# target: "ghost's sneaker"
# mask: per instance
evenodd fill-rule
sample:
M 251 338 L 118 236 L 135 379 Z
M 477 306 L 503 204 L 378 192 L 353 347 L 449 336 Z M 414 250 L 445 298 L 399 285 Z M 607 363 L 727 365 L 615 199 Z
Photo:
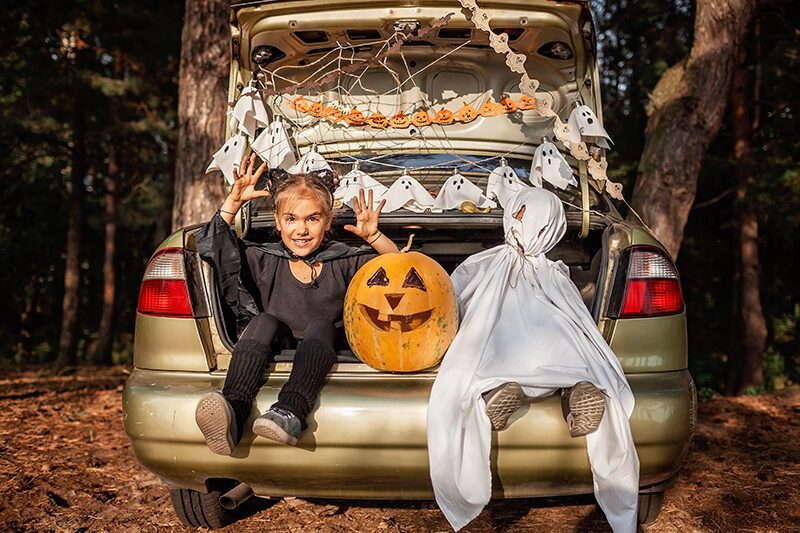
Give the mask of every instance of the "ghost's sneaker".
M 593 383 L 586 381 L 582 381 L 571 387 L 562 390 L 562 410 L 572 437 L 580 437 L 591 433 L 597 430 L 604 414 L 605 406 L 605 395 Z
M 234 411 L 232 407 L 220 392 L 209 392 L 201 397 L 196 408 L 195 416 L 196 422 L 203 435 L 210 450 L 214 453 L 221 455 L 231 455 L 235 446 L 236 422 Z
M 483 395 L 486 404 L 485 411 L 490 421 L 492 431 L 498 431 L 504 429 L 507 425 L 510 416 L 520 408 L 524 398 L 524 394 L 520 385 L 514 382 L 508 382 L 488 392 Z
M 286 410 L 277 407 L 273 407 L 268 411 L 259 417 L 254 421 L 252 429 L 256 435 L 285 444 L 292 445 L 296 445 L 298 439 L 302 431 L 301 422 L 297 416 Z

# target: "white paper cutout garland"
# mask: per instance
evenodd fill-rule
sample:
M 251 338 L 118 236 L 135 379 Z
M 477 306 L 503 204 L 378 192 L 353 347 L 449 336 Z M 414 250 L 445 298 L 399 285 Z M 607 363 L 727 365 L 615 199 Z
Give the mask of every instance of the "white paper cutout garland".
M 568 120 L 568 125 L 570 126 L 569 143 L 578 143 L 582 141 L 586 143 L 591 143 L 606 149 L 610 148 L 608 142 L 612 140 L 590 107 L 583 105 L 577 105 L 571 113 Z
M 313 171 L 326 169 L 327 170 L 332 170 L 330 166 L 322 155 L 318 153 L 314 148 L 312 150 L 303 155 L 300 160 L 291 167 L 288 172 L 293 174 L 308 173 Z
M 258 89 L 251 85 L 242 90 L 241 94 L 234 107 L 230 117 L 229 123 L 231 131 L 244 133 L 251 139 L 255 137 L 256 130 L 260 127 L 266 127 L 269 122 L 269 116 Z
M 463 202 L 471 202 L 480 208 L 495 208 L 497 204 L 485 196 L 482 190 L 462 175 L 458 173 L 453 173 L 444 183 L 435 199 L 436 207 L 443 210 L 454 209 L 459 208 Z
M 428 191 L 415 179 L 409 175 L 405 174 L 394 182 L 380 200 L 387 200 L 382 212 L 386 213 L 395 211 L 401 208 L 416 212 L 438 212 L 442 210 L 436 205 L 436 201 Z
M 339 186 L 333 193 L 334 200 L 341 200 L 344 205 L 346 205 L 352 209 L 353 198 L 358 196 L 360 190 L 364 189 L 366 196 L 370 190 L 373 192 L 373 205 L 377 206 L 385 194 L 388 190 L 388 188 L 367 174 L 357 169 L 353 169 L 341 178 Z
M 276 119 L 266 128 L 261 132 L 251 145 L 252 150 L 264 161 L 268 163 L 269 168 L 281 168 L 285 169 L 292 166 L 296 163 L 294 152 L 282 120 Z
M 237 133 L 229 139 L 225 143 L 212 157 L 212 161 L 206 170 L 206 173 L 215 170 L 220 170 L 224 176 L 229 185 L 234 184 L 234 179 L 233 172 L 234 168 L 238 171 L 239 167 L 247 146 L 247 139 L 245 135 L 241 133 Z
M 578 184 L 572 172 L 572 169 L 554 144 L 550 142 L 543 142 L 537 149 L 533 157 L 530 175 L 530 180 L 533 185 L 537 187 L 542 187 L 542 179 L 562 190 L 566 189 L 567 185 L 572 185 L 576 187 Z
M 496 199 L 503 209 L 511 197 L 519 191 L 530 186 L 520 179 L 512 167 L 506 164 L 502 164 L 490 173 L 488 177 L 486 193 L 486 197 Z

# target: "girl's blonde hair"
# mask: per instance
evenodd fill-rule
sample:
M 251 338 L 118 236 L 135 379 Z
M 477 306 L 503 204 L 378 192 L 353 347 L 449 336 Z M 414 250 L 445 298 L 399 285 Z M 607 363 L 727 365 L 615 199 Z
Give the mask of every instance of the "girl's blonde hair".
M 301 198 L 310 198 L 318 201 L 322 208 L 321 213 L 328 220 L 332 218 L 333 210 L 333 192 L 337 185 L 337 179 L 334 173 L 328 170 L 324 170 L 299 174 L 290 174 L 280 169 L 270 170 L 269 181 L 269 190 L 272 198 L 275 213 L 280 213 L 285 206 Z

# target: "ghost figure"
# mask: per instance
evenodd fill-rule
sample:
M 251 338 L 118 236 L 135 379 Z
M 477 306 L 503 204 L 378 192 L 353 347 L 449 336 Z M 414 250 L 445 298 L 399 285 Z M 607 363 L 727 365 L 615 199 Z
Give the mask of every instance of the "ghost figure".
M 513 168 L 507 165 L 501 165 L 493 170 L 489 175 L 486 192 L 488 198 L 496 198 L 504 209 L 509 200 L 517 191 L 530 187 L 521 180 L 520 180 Z
M 406 174 L 404 174 L 393 183 L 389 188 L 378 200 L 386 200 L 382 213 L 391 212 L 401 208 L 416 212 L 438 212 L 442 210 L 436 205 L 436 201 L 431 195 L 417 180 Z
M 297 174 L 304 173 L 308 173 L 317 170 L 332 170 L 330 166 L 327 162 L 324 157 L 314 150 L 307 153 L 296 163 L 289 169 L 289 173 Z
M 334 192 L 334 199 L 342 200 L 345 205 L 352 208 L 353 198 L 358 196 L 360 190 L 365 189 L 365 199 L 369 191 L 373 191 L 373 200 L 376 206 L 378 199 L 382 197 L 388 190 L 388 188 L 367 174 L 357 169 L 354 169 L 342 177 L 339 186 Z
M 264 161 L 268 163 L 269 168 L 288 168 L 296 163 L 295 155 L 285 128 L 281 120 L 275 120 L 265 128 L 253 142 L 251 146 L 252 150 Z
M 245 135 L 240 132 L 231 137 L 213 156 L 212 161 L 206 170 L 208 172 L 215 170 L 220 170 L 229 184 L 234 184 L 234 179 L 233 172 L 234 168 L 238 170 L 246 149 L 247 144 L 247 140 Z
M 569 142 L 578 143 L 582 141 L 594 144 L 602 148 L 608 149 L 609 145 L 607 141 L 611 141 L 611 139 L 592 110 L 587 105 L 578 105 L 572 112 L 568 120 L 568 124 L 571 129 L 569 138 Z
M 547 142 L 543 142 L 537 149 L 533 157 L 530 175 L 530 180 L 533 185 L 537 187 L 542 187 L 543 179 L 558 188 L 564 190 L 569 185 L 577 186 L 578 184 L 573 175 L 572 171 L 567 162 L 553 143 Z
M 479 187 L 474 184 L 462 175 L 455 172 L 452 176 L 448 177 L 436 197 L 436 206 L 442 210 L 455 209 L 460 207 L 462 203 L 468 201 L 474 203 L 478 208 L 496 207 L 496 203 L 485 196 Z
M 232 111 L 229 122 L 231 131 L 238 131 L 244 133 L 251 139 L 255 137 L 256 128 L 268 126 L 269 121 L 269 117 L 265 106 L 257 89 L 252 86 L 248 86 L 243 90 Z

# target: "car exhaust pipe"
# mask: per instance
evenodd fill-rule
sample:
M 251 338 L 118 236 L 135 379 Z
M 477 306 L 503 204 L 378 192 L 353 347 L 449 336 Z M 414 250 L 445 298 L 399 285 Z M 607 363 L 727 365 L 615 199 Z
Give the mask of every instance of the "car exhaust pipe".
M 227 510 L 233 510 L 235 509 L 253 496 L 255 496 L 250 486 L 245 483 L 239 483 L 238 485 L 220 497 L 220 505 Z

